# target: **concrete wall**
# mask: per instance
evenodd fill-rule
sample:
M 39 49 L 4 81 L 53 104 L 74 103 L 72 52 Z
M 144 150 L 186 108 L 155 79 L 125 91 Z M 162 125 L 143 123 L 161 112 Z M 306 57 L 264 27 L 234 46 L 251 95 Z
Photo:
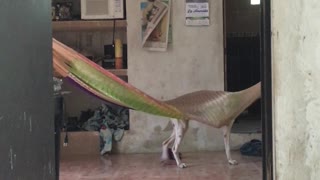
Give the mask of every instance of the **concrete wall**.
M 303 1 L 299 0 L 284 0 L 280 1 L 272 1 L 272 32 L 273 90 L 274 102 L 275 156 L 275 172 L 278 180 L 282 180 L 319 179 L 320 173 L 320 155 L 319 151 L 320 147 L 320 93 L 320 25 L 319 21 L 320 7 L 320 1 L 316 0 Z
M 223 43 L 223 37 L 222 0 L 216 0 L 210 1 L 210 11 L 211 25 L 208 27 L 186 27 L 184 24 L 185 6 L 184 1 L 172 0 L 173 43 L 167 52 L 149 52 L 141 48 L 140 23 L 140 16 L 139 6 L 140 0 L 127 0 L 127 15 L 128 26 L 127 30 L 128 52 L 128 68 L 129 82 L 142 90 L 159 99 L 170 99 L 182 94 L 202 89 L 223 90 L 224 84 Z M 167 118 L 157 117 L 138 112 L 130 111 L 130 130 L 125 135 L 121 142 L 116 145 L 116 151 L 125 152 L 157 152 L 161 150 L 161 142 L 171 134 L 171 127 Z M 182 144 L 182 151 L 215 150 L 222 150 L 224 147 L 221 131 L 192 121 L 188 132 Z M 249 135 L 232 135 L 231 139 L 233 147 L 238 147 L 243 143 L 253 137 Z

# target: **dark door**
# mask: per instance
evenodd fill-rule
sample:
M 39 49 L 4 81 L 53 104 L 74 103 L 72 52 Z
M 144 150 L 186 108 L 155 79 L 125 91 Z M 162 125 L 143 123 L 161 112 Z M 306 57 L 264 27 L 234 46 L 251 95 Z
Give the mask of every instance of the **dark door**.
M 1 164 L 0 169 L 0 179 L 9 180 L 36 180 L 40 179 L 47 180 L 55 180 L 54 131 L 53 101 L 51 38 L 50 1 L 36 0 L 24 0 L 20 1 L 12 0 L 5 1 L 0 1 L 0 86 L 1 88 L 0 93 L 0 160 Z
M 251 84 L 257 81 L 257 70 L 259 71 L 259 75 L 262 85 L 262 90 L 261 101 L 249 108 L 259 108 L 261 112 L 261 123 L 263 147 L 263 180 L 272 180 L 274 175 L 273 168 L 273 140 L 272 117 L 272 80 L 271 75 L 272 71 L 271 66 L 271 0 L 260 0 L 261 4 L 259 6 L 255 6 L 256 10 L 259 10 L 260 17 L 246 21 L 248 22 L 241 21 L 240 11 L 236 11 L 233 15 L 229 11 L 235 8 L 245 9 L 247 5 L 243 4 L 236 4 L 239 3 L 248 3 L 251 1 L 223 0 L 224 18 L 224 24 L 225 70 L 225 90 L 236 90 L 241 89 L 245 85 Z M 234 37 L 239 36 L 241 33 L 240 37 L 246 36 L 253 37 L 252 45 L 254 44 L 251 50 L 244 50 L 247 51 L 251 51 L 253 59 L 257 59 L 257 52 L 259 55 L 259 62 L 253 62 L 257 65 L 248 65 L 257 68 L 252 72 L 239 73 L 240 77 L 232 73 L 231 69 L 234 68 L 234 71 L 241 71 L 241 65 L 238 66 L 234 65 L 240 62 L 232 62 L 232 57 L 244 52 L 237 51 L 237 46 L 233 47 L 233 45 L 228 43 L 234 43 L 240 40 L 233 40 Z M 249 32 L 245 33 L 250 26 L 247 23 L 254 21 L 259 22 L 255 28 L 259 28 L 258 34 Z M 241 77 L 248 76 L 244 83 L 237 85 L 233 85 L 241 81 Z M 249 14 L 255 14 L 254 11 L 248 10 Z M 240 27 L 241 32 L 236 32 L 237 27 Z M 254 74 L 254 78 L 250 75 L 247 74 Z M 238 46 L 240 49 L 245 47 Z M 258 53 L 257 47 L 258 47 L 259 51 Z
M 225 65 L 225 90 L 233 92 L 245 89 L 259 82 L 260 80 L 260 38 L 261 34 L 260 31 L 261 5 L 252 5 L 250 1 L 228 0 L 224 0 L 224 21 Z M 259 100 L 243 112 L 237 119 L 233 127 L 232 132 L 239 133 L 261 133 L 261 102 Z

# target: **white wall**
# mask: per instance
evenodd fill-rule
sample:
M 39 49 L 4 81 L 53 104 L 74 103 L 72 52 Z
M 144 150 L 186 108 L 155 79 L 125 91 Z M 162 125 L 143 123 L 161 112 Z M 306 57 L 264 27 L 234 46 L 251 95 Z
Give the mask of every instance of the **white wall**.
M 202 89 L 223 90 L 224 84 L 223 43 L 223 39 L 222 0 L 214 0 L 210 1 L 210 11 L 211 25 L 208 27 L 186 27 L 184 23 L 185 5 L 183 0 L 172 0 L 173 43 L 167 52 L 149 52 L 141 48 L 140 10 L 139 8 L 140 0 L 127 0 L 127 16 L 128 26 L 127 31 L 128 53 L 128 68 L 129 82 L 140 89 L 159 99 L 170 99 L 189 92 Z M 157 152 L 161 150 L 161 142 L 171 134 L 167 118 L 157 117 L 138 112 L 130 111 L 130 130 L 125 135 L 121 142 L 116 145 L 116 150 L 122 152 Z M 182 151 L 213 150 L 221 150 L 224 148 L 222 135 L 220 131 L 193 121 L 182 144 Z M 243 143 L 253 137 L 249 135 L 234 135 L 231 137 L 232 147 L 238 147 Z
M 273 78 L 273 87 L 275 143 L 275 172 L 278 180 L 295 180 L 310 179 L 315 180 L 320 178 L 320 152 L 320 92 L 320 23 L 319 19 L 320 11 L 320 0 L 314 0 L 302 1 L 300 0 L 283 0 L 279 1 L 272 1 L 272 46 Z

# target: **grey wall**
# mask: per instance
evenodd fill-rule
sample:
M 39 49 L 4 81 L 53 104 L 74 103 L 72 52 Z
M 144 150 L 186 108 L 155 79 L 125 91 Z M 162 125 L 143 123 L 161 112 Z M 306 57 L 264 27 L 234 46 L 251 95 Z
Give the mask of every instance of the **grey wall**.
M 278 180 L 299 180 L 303 179 L 314 180 L 319 179 L 320 173 L 320 151 L 320 93 L 320 25 L 319 21 L 320 7 L 320 1 L 316 0 L 303 1 L 299 0 L 288 0 L 276 1 L 272 1 L 272 52 L 273 74 L 274 132 L 275 166 L 275 173 Z
M 33 180 L 42 179 L 47 180 L 54 179 L 55 175 L 54 150 L 54 133 L 52 87 L 52 66 L 51 43 L 50 2 L 39 0 L 26 0 L 22 1 L 0 1 L 0 70 L 1 74 L 0 79 L 1 86 L 0 101 L 0 160 L 1 164 L 0 169 L 0 179 L 11 180 L 21 179 L 26 180 Z

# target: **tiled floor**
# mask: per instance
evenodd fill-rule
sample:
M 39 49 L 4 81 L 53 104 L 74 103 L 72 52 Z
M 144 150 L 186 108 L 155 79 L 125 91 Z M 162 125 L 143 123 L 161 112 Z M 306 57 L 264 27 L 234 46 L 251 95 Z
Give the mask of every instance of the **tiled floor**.
M 238 152 L 232 152 L 233 158 L 237 160 L 239 164 L 235 166 L 231 166 L 226 163 L 226 158 L 224 152 L 207 152 L 203 153 L 182 153 L 182 160 L 189 166 L 184 169 L 178 169 L 173 161 L 171 165 L 162 165 L 159 160 L 160 154 L 149 154 L 111 155 L 103 157 L 97 156 L 79 156 L 61 160 L 60 165 L 60 180 L 97 180 L 120 179 L 138 180 L 161 179 L 174 179 L 199 180 L 203 179 L 218 180 L 258 180 L 262 179 L 262 160 L 258 157 L 247 157 L 243 156 Z

